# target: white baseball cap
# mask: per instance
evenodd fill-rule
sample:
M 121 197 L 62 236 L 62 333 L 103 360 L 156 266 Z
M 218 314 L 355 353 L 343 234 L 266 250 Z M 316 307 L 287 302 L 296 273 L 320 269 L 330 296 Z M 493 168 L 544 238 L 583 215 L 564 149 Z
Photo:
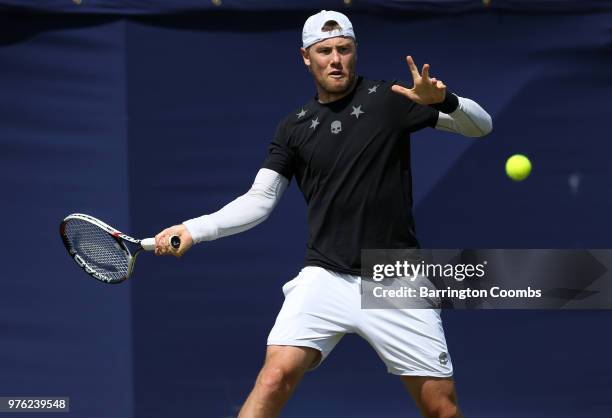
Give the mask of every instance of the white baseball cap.
M 307 48 L 312 45 L 323 40 L 335 37 L 349 37 L 356 40 L 352 25 L 347 16 L 339 12 L 323 10 L 318 13 L 309 17 L 304 24 L 302 35 L 303 48 Z M 330 31 L 321 31 L 327 21 L 333 21 L 337 22 L 341 29 L 337 29 Z

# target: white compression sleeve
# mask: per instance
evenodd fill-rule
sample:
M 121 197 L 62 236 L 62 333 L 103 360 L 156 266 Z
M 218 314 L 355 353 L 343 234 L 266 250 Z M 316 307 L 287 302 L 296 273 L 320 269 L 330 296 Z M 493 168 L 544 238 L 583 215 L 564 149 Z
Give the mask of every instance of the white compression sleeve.
M 457 133 L 469 137 L 481 137 L 489 134 L 492 130 L 492 120 L 490 116 L 482 107 L 472 100 L 466 98 L 458 97 L 459 104 L 456 110 L 449 114 L 439 113 L 438 121 L 435 127 L 437 129 Z
M 248 192 L 234 200 L 215 213 L 188 220 L 183 223 L 189 231 L 195 243 L 212 240 L 245 231 L 264 221 L 270 214 L 280 199 L 289 182 L 285 177 L 273 170 L 262 168 L 257 174 L 253 184 Z

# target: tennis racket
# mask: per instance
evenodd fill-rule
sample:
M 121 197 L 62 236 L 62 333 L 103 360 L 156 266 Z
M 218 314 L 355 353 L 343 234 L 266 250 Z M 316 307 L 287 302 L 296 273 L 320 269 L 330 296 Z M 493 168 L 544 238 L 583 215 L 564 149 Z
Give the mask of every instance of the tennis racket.
M 114 228 L 91 216 L 83 214 L 71 214 L 60 223 L 60 235 L 69 254 L 80 267 L 91 276 L 104 283 L 115 284 L 122 282 L 131 276 L 137 255 L 143 251 L 151 251 L 155 249 L 155 238 L 149 238 L 138 240 L 122 233 Z M 171 246 L 176 250 L 180 247 L 180 238 L 173 235 L 170 239 Z

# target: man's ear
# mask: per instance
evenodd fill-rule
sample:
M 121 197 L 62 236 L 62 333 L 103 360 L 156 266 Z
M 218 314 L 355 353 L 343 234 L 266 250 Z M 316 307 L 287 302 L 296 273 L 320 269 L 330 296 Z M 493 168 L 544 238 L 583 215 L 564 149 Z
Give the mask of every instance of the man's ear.
M 305 65 L 308 67 L 310 67 L 310 62 L 309 53 L 308 49 L 302 48 L 300 48 L 300 52 Z

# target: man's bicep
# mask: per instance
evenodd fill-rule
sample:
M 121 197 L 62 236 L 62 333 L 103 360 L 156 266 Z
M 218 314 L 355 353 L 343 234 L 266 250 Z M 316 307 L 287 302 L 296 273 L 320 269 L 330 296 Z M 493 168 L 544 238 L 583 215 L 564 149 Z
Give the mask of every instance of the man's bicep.
M 293 174 L 293 165 L 285 159 L 273 158 L 269 155 L 263 163 L 261 167 L 262 170 L 267 170 L 272 171 L 283 177 L 284 179 L 288 181 L 292 178 Z
M 262 169 L 268 169 L 276 172 L 282 175 L 288 180 L 292 178 L 294 170 L 294 153 L 289 144 L 289 137 L 287 129 L 282 122 L 277 129 L 276 133 L 268 148 L 268 153 L 262 165 Z
M 287 188 L 289 183 L 289 179 L 281 173 L 280 173 L 275 170 L 263 167 L 259 170 L 251 187 L 247 194 L 261 195 L 270 202 L 271 209 L 278 203 Z

